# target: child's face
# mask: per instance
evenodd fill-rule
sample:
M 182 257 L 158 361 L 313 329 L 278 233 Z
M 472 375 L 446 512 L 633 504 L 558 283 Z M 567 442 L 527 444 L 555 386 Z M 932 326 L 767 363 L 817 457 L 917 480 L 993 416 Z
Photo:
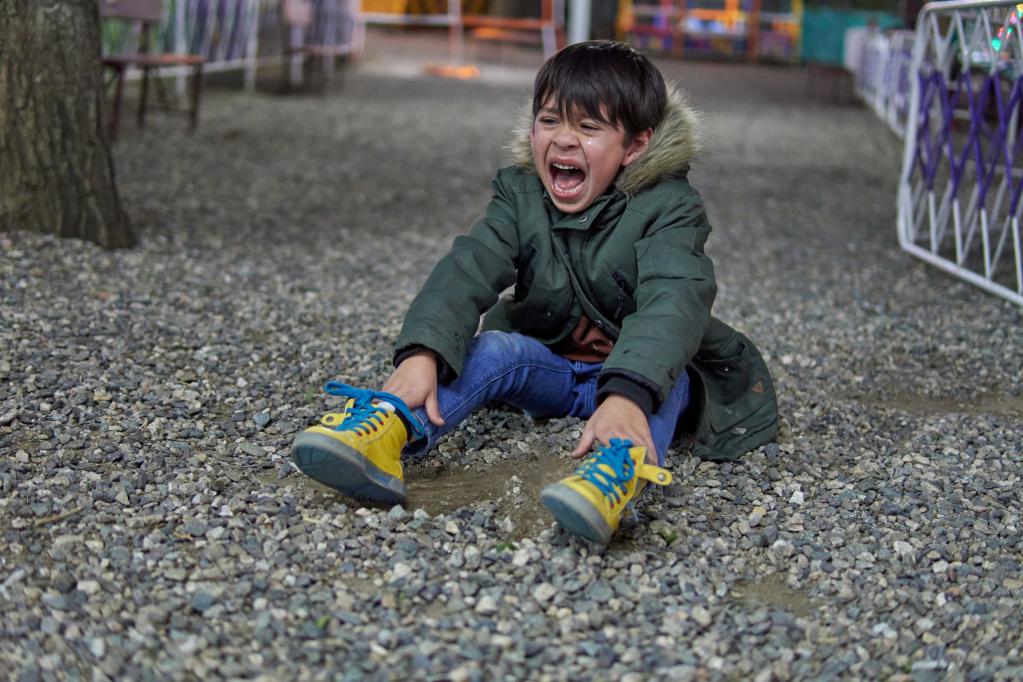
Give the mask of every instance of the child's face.
M 621 168 L 630 164 L 644 151 L 653 131 L 648 130 L 638 135 L 626 146 L 623 127 L 599 121 L 580 111 L 564 116 L 548 102 L 537 113 L 530 134 L 534 166 L 554 204 L 563 212 L 576 213 L 585 210 L 613 183 Z

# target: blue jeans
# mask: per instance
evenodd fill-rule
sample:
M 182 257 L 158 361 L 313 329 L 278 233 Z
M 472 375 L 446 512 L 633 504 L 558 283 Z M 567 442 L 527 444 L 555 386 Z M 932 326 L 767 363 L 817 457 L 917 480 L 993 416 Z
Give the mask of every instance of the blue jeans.
M 461 374 L 449 386 L 438 386 L 438 402 L 445 425 L 437 426 L 430 422 L 423 407 L 412 410 L 424 427 L 427 439 L 410 444 L 406 450 L 406 454 L 421 454 L 431 449 L 442 436 L 453 429 L 474 411 L 492 401 L 499 401 L 521 409 L 534 417 L 551 417 L 572 416 L 583 419 L 591 417 L 596 408 L 597 378 L 603 364 L 572 361 L 558 355 L 533 338 L 515 333 L 488 331 L 477 335 L 469 346 Z M 689 381 L 684 370 L 658 411 L 649 418 L 649 425 L 659 461 L 662 466 L 679 417 L 689 402 Z

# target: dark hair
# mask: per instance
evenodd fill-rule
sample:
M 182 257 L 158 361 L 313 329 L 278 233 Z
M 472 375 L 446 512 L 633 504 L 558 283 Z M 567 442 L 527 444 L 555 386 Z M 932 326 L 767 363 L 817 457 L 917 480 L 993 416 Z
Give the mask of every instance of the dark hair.
M 549 101 L 564 116 L 577 109 L 600 122 L 623 126 L 627 143 L 637 134 L 650 128 L 656 128 L 662 121 L 667 101 L 667 91 L 662 75 L 650 61 L 627 44 L 604 40 L 578 43 L 565 47 L 547 60 L 538 72 L 534 84 L 532 111 L 534 120 L 543 105 Z

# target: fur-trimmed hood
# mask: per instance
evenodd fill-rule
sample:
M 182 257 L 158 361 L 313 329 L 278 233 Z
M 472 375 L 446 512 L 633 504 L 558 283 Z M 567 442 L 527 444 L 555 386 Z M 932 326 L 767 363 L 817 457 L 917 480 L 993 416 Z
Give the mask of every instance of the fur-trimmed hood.
M 685 172 L 691 163 L 701 155 L 703 142 L 699 113 L 689 105 L 687 96 L 678 86 L 668 85 L 668 98 L 664 119 L 654 132 L 647 149 L 638 159 L 621 171 L 615 183 L 616 188 L 630 196 L 657 183 L 663 178 Z M 529 135 L 532 125 L 531 105 L 527 105 L 519 119 L 507 147 L 515 164 L 534 170 Z

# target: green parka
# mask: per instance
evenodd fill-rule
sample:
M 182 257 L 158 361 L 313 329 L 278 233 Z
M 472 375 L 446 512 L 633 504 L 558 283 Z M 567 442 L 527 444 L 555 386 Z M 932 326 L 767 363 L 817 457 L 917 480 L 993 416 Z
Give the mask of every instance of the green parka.
M 614 392 L 650 397 L 638 401 L 648 414 L 658 408 L 683 370 L 690 372 L 691 402 L 680 422 L 680 432 L 693 435 L 693 454 L 708 460 L 730 460 L 774 438 L 779 421 L 773 385 L 763 359 L 750 339 L 710 315 L 717 288 L 712 264 L 703 249 L 711 228 L 699 195 L 686 180 L 689 166 L 700 150 L 697 116 L 679 92 L 671 91 L 665 117 L 642 156 L 621 172 L 612 187 L 581 213 L 565 214 L 553 205 L 533 168 L 528 133 L 532 121 L 526 118 L 509 145 L 517 164 L 499 171 L 492 183 L 493 196 L 485 214 L 466 235 L 455 238 L 451 251 L 439 261 L 411 305 L 395 347 L 395 363 L 421 346 L 435 351 L 443 361 L 441 381 L 449 381 L 461 371 L 467 345 L 480 328 L 490 330 L 517 331 L 551 345 L 570 335 L 583 313 L 616 342 L 598 377 L 599 396 Z

